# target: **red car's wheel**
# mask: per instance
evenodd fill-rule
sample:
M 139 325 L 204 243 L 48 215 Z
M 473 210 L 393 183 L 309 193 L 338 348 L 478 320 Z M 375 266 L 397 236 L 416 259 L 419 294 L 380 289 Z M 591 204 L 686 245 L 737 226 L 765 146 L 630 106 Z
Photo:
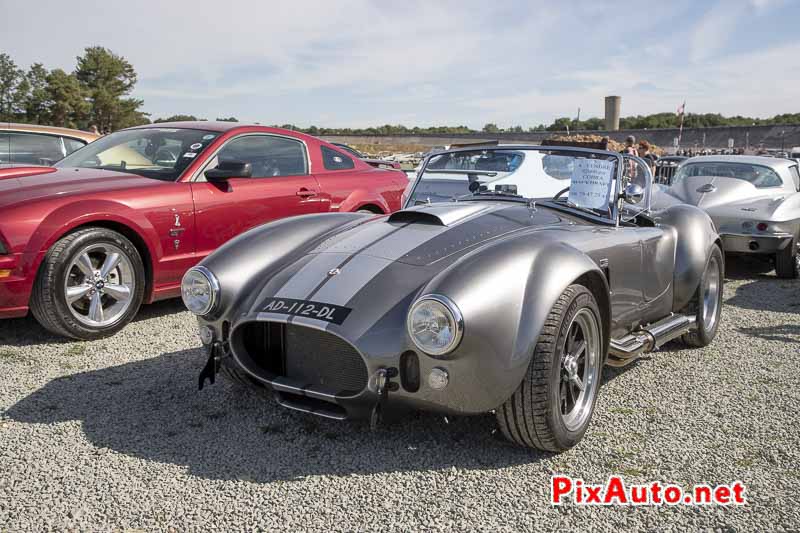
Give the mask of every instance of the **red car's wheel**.
M 37 320 L 47 329 L 55 333 L 78 339 L 88 340 L 112 334 L 126 325 L 135 315 L 143 301 L 145 280 L 144 269 L 140 255 L 131 242 L 121 234 L 104 228 L 87 228 L 68 235 L 57 242 L 47 253 L 36 280 L 31 298 L 30 307 Z

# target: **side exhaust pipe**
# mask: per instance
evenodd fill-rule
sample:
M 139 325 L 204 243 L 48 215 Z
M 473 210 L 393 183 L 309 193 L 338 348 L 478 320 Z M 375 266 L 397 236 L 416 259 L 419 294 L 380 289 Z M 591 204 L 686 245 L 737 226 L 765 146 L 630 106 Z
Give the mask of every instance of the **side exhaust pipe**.
M 664 344 L 689 332 L 695 325 L 695 316 L 690 316 L 673 314 L 657 322 L 640 329 L 619 339 L 611 339 L 607 364 L 611 366 L 620 367 L 632 363 L 642 354 L 652 351 Z

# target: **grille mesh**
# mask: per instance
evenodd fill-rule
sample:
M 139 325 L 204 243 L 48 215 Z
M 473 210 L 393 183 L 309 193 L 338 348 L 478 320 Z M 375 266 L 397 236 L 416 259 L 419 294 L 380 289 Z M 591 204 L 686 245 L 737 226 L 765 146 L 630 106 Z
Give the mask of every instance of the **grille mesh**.
M 367 385 L 368 375 L 366 366 L 362 358 L 353 346 L 340 338 L 327 332 L 290 324 L 285 329 L 285 376 L 303 384 L 335 391 L 342 396 L 346 392 L 353 394 L 360 392 Z

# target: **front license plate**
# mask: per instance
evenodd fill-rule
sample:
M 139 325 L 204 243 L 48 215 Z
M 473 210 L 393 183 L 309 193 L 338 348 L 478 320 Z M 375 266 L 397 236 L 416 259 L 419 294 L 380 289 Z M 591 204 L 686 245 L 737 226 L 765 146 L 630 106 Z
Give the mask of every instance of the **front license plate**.
M 289 315 L 306 317 L 341 325 L 352 310 L 348 308 L 319 302 L 307 301 L 283 298 L 271 298 L 266 301 L 263 311 L 268 312 Z

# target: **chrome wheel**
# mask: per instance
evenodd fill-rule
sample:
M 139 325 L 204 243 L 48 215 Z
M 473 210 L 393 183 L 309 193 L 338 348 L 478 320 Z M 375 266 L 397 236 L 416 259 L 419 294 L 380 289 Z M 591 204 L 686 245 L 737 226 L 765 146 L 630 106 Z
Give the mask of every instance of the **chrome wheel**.
M 706 331 L 712 331 L 718 318 L 718 313 L 720 302 L 720 265 L 716 256 L 711 255 L 704 278 L 704 285 L 702 289 L 702 319 Z
M 90 245 L 84 248 L 73 258 L 66 271 L 64 294 L 69 310 L 76 319 L 87 326 L 102 327 L 112 324 L 121 318 L 131 305 L 135 288 L 134 270 L 130 259 L 120 247 L 110 244 L 101 243 Z
M 569 326 L 561 359 L 561 376 L 559 394 L 562 419 L 567 429 L 571 431 L 579 430 L 591 414 L 594 399 L 597 389 L 596 385 L 600 372 L 600 332 L 597 319 L 590 309 L 583 308 L 575 316 Z

